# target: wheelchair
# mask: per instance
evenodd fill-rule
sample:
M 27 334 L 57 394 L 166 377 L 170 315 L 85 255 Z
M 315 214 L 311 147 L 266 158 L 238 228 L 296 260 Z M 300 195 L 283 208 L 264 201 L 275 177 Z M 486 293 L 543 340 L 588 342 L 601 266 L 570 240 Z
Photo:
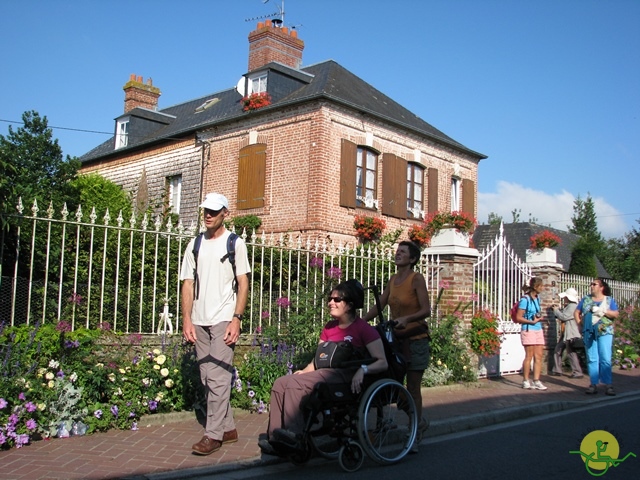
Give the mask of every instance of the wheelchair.
M 304 464 L 315 455 L 330 459 L 337 459 L 341 468 L 348 472 L 356 472 L 363 464 L 367 456 L 380 465 L 396 464 L 408 454 L 414 443 L 421 440 L 418 436 L 418 418 L 415 404 L 409 392 L 401 383 L 404 372 L 399 376 L 391 367 L 386 374 L 374 375 L 367 379 L 360 394 L 352 394 L 350 384 L 331 385 L 324 383 L 318 383 L 300 406 L 304 413 L 305 427 L 301 439 L 295 449 L 280 452 L 283 456 L 295 464 Z M 382 337 L 386 356 L 390 366 L 401 361 L 392 347 L 390 323 L 382 322 L 376 326 Z M 370 363 L 359 359 L 356 364 Z

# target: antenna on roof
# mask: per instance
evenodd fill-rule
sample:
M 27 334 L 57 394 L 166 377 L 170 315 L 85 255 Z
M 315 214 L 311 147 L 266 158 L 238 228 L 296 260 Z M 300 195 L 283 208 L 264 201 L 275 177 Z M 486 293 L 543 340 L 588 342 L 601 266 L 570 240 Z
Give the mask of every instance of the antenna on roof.
M 245 21 L 253 21 L 261 19 L 279 16 L 280 18 L 271 19 L 275 27 L 282 27 L 284 24 L 285 11 L 284 8 L 284 0 L 281 1 L 281 6 L 276 5 L 278 12 L 273 13 L 245 19 Z M 265 4 L 269 2 L 269 0 L 262 0 L 262 3 Z

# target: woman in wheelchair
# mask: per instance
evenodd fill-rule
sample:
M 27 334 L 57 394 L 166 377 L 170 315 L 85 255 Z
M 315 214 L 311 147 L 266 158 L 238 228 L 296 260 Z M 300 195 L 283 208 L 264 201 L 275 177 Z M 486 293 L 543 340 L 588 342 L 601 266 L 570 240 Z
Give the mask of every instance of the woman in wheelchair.
M 382 341 L 377 330 L 356 315 L 357 310 L 362 308 L 364 303 L 364 289 L 358 281 L 352 279 L 339 284 L 331 291 L 328 301 L 328 307 L 332 320 L 327 323 L 320 334 L 319 349 L 328 342 L 335 344 L 349 344 L 355 351 L 365 353 L 369 358 L 367 364 L 342 368 L 318 368 L 321 364 L 320 360 L 311 362 L 303 369 L 277 379 L 272 387 L 269 416 L 268 439 L 259 441 L 259 446 L 264 453 L 276 454 L 284 448 L 299 448 L 305 424 L 304 413 L 301 407 L 302 400 L 310 394 L 318 383 L 331 384 L 350 384 L 351 390 L 354 394 L 359 394 L 362 389 L 365 376 L 386 372 L 388 367 Z

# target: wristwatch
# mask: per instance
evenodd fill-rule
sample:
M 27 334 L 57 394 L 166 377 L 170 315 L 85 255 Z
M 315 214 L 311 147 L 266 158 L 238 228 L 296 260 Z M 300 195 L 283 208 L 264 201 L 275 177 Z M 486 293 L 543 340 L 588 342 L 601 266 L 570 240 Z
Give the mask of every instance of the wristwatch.
M 359 367 L 363 370 L 363 371 L 365 375 L 368 373 L 368 366 L 364 364 Z
M 241 314 L 235 314 L 232 316 L 240 320 L 241 322 L 243 319 L 243 315 Z

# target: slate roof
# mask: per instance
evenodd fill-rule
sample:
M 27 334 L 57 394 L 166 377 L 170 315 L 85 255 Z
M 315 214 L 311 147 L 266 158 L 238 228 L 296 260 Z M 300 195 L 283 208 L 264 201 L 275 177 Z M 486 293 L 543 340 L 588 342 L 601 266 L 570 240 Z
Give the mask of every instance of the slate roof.
M 526 261 L 526 251 L 530 245 L 530 237 L 547 229 L 561 238 L 561 244 L 554 248 L 557 253 L 557 262 L 562 265 L 564 270 L 568 271 L 571 260 L 571 252 L 574 245 L 580 237 L 577 235 L 564 231 L 528 222 L 521 222 L 517 223 L 503 223 L 503 233 L 507 242 L 522 261 Z M 478 225 L 472 237 L 475 248 L 481 251 L 487 247 L 491 241 L 497 238 L 499 234 L 500 225 Z M 604 278 L 611 278 L 601 262 L 595 258 L 597 275 Z
M 174 138 L 183 138 L 222 123 L 240 120 L 248 115 L 255 115 L 305 102 L 325 99 L 351 108 L 409 130 L 481 160 L 487 156 L 469 149 L 429 124 L 334 61 L 330 60 L 296 70 L 278 63 L 270 63 L 260 68 L 259 71 L 269 70 L 268 89 L 273 102 L 259 111 L 243 112 L 240 103 L 242 97 L 234 88 L 217 92 L 173 106 L 157 110 L 171 120 L 168 124 L 160 125 L 152 132 L 136 138 L 134 130 L 130 132 L 128 146 L 115 150 L 113 137 L 80 157 L 82 163 L 129 151 L 161 141 Z M 118 118 L 128 115 L 148 119 L 150 111 L 143 108 L 136 108 Z M 213 98 L 219 98 L 218 102 L 196 114 L 197 108 Z

